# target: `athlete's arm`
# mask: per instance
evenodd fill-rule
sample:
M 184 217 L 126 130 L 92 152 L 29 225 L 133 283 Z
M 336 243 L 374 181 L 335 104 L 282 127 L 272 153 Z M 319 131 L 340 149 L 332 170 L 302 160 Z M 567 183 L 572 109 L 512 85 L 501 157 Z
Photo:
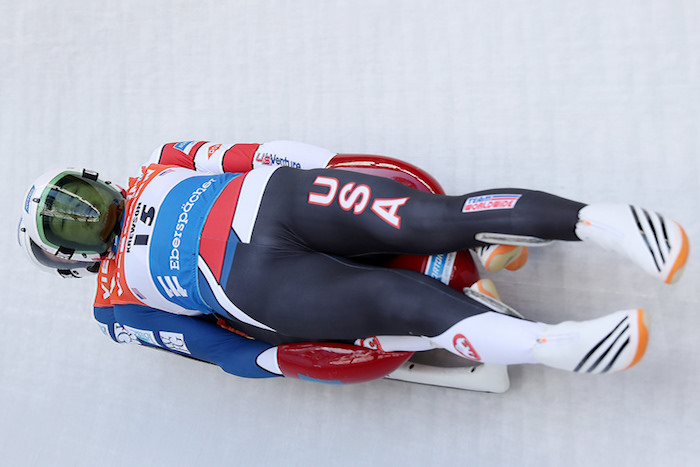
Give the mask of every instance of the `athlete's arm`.
M 113 307 L 111 306 L 96 306 L 94 308 L 94 317 L 103 333 L 117 343 L 135 344 L 139 345 L 142 344 L 134 334 L 126 329 L 119 323 L 115 321 Z
M 177 315 L 140 305 L 117 305 L 113 307 L 95 307 L 95 316 L 102 330 L 116 342 L 125 343 L 139 343 L 218 365 L 226 372 L 242 377 L 259 378 L 282 376 L 265 370 L 256 363 L 257 356 L 273 346 L 259 341 L 249 339 L 224 329 L 213 323 L 200 318 Z
M 246 143 L 230 144 L 215 143 L 203 141 L 187 141 L 162 145 L 153 152 L 147 164 L 174 165 L 208 173 L 244 173 L 258 167 L 271 166 L 287 166 L 303 169 L 307 169 L 324 167 L 336 154 L 325 149 L 308 144 L 290 141 L 276 141 L 259 144 L 250 144 Z
M 103 332 L 116 342 L 139 344 L 157 348 L 217 365 L 227 372 L 241 377 L 258 378 L 284 376 L 321 382 L 344 383 L 357 383 L 381 378 L 390 373 L 409 358 L 410 352 L 383 352 L 345 344 L 331 343 L 316 344 L 312 343 L 286 344 L 274 346 L 239 335 L 202 318 L 176 315 L 140 305 L 117 305 L 116 309 L 110 306 L 95 306 L 95 316 Z

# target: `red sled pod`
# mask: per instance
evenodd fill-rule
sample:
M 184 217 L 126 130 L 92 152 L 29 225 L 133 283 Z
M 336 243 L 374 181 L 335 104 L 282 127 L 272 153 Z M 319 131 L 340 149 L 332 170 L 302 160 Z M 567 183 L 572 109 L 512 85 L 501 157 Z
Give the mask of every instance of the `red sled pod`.
M 426 172 L 414 165 L 404 161 L 384 156 L 353 154 L 338 154 L 329 161 L 325 168 L 331 168 L 342 169 L 392 179 L 418 191 L 440 194 L 444 194 L 444 191 L 439 182 Z
M 299 343 L 279 346 L 277 356 L 278 365 L 283 375 L 287 377 L 294 377 L 305 380 L 330 384 L 348 384 L 364 382 L 382 378 L 395 370 L 412 356 L 412 352 L 385 352 L 356 346 L 348 344 L 332 343 Z
M 285 376 L 332 384 L 346 384 L 364 382 L 382 378 L 394 371 L 412 356 L 412 352 L 386 352 L 347 344 L 327 343 L 303 343 L 280 346 L 277 357 L 280 368 Z M 383 156 L 348 154 L 338 154 L 325 167 L 353 171 L 388 178 L 420 191 L 444 195 L 444 190 L 434 178 L 423 170 L 407 162 Z M 397 255 L 385 261 L 382 266 L 418 271 L 439 280 L 460 292 L 466 287 L 470 286 L 479 279 L 478 271 L 468 250 L 436 255 Z

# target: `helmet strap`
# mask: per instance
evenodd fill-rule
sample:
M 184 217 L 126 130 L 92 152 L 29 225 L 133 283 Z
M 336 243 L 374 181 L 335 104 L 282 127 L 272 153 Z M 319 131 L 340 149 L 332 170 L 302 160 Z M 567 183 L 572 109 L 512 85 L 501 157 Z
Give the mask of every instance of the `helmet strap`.
M 68 248 L 62 246 L 60 246 L 56 254 L 66 259 L 71 259 L 75 251 L 74 249 Z
M 83 177 L 93 181 L 97 181 L 98 179 L 99 174 L 97 172 L 86 169 L 83 169 L 82 174 Z

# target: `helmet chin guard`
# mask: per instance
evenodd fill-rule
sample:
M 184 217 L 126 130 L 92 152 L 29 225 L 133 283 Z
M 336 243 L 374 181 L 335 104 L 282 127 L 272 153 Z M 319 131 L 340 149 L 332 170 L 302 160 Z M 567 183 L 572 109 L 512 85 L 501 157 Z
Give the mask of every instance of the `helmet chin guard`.
M 98 261 L 83 261 L 64 259 L 58 256 L 52 254 L 41 248 L 30 238 L 24 223 L 24 219 L 21 218 L 18 226 L 17 238 L 18 242 L 33 263 L 45 272 L 53 273 L 57 272 L 61 276 L 65 278 L 78 278 L 90 276 L 98 272 L 100 264 Z
M 47 252 L 56 259 L 73 260 L 83 263 L 94 263 L 113 254 L 113 247 L 120 231 L 120 226 L 125 200 L 121 190 L 110 182 L 98 179 L 98 173 L 84 169 L 80 171 L 70 168 L 62 170 L 49 172 L 39 177 L 26 193 L 22 215 L 22 224 L 30 245 L 37 247 Z

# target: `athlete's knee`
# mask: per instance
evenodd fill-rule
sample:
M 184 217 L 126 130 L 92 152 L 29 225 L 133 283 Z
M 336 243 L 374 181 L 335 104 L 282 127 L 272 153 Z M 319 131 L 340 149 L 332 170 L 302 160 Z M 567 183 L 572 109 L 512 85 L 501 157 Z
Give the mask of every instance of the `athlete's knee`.
M 445 320 L 447 310 L 435 310 L 444 302 L 445 294 L 450 294 L 452 290 L 443 290 L 443 284 L 414 271 L 391 270 L 364 290 L 368 297 L 372 297 L 373 306 L 376 307 L 377 316 L 382 320 L 381 324 L 389 326 L 395 331 L 390 334 L 403 334 L 428 335 L 437 329 L 441 329 L 449 323 L 449 319 Z

